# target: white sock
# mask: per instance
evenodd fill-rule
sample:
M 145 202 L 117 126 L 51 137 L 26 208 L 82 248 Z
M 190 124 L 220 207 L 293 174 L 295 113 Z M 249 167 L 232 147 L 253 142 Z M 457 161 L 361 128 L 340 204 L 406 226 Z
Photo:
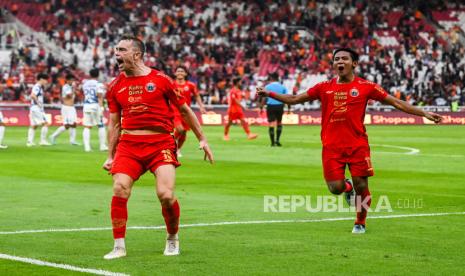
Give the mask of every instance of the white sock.
M 104 127 L 100 127 L 99 129 L 98 127 L 98 131 L 100 146 L 100 148 L 102 148 L 106 147 L 106 128 Z
M 83 133 L 83 141 L 84 147 L 86 151 L 90 151 L 91 150 L 90 141 L 90 129 L 88 128 L 84 128 Z
M 60 126 L 52 135 L 53 138 L 57 138 L 60 134 L 66 130 L 67 129 L 63 126 Z
M 0 126 L 0 145 L 2 145 L 3 140 L 4 136 L 5 128 L 4 126 Z
M 114 242 L 114 247 L 125 248 L 125 239 L 123 238 L 117 238 L 119 239 L 115 239 Z
M 47 136 L 48 131 L 48 127 L 47 126 L 43 126 L 41 130 L 41 142 L 47 142 L 46 138 Z
M 34 128 L 30 127 L 28 130 L 28 137 L 27 141 L 28 143 L 32 143 L 34 142 L 35 130 Z
M 70 139 L 70 143 L 76 143 L 76 128 L 74 127 L 70 127 L 69 129 Z

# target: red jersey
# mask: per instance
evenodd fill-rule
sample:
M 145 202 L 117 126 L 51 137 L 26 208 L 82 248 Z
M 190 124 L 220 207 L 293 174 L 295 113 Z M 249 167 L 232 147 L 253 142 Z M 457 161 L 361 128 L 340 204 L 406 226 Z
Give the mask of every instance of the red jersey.
M 122 72 L 115 80 L 110 83 L 107 97 L 109 108 L 111 113 L 121 113 L 122 123 L 122 129 L 129 129 L 161 128 L 170 133 L 173 129 L 173 119 L 174 115 L 172 105 L 179 106 L 185 103 L 184 97 L 176 94 L 176 89 L 173 80 L 164 74 L 153 69 L 147 76 L 126 77 Z
M 368 100 L 373 99 L 379 101 L 383 101 L 388 95 L 385 90 L 376 84 L 358 77 L 355 77 L 351 83 L 345 83 L 341 84 L 337 83 L 337 78 L 327 81 L 319 83 L 307 91 L 307 95 L 313 100 L 318 98 L 321 102 L 322 114 L 322 123 L 321 138 L 323 146 L 344 147 L 355 147 L 368 144 L 368 138 L 365 127 L 363 123 Z
M 198 95 L 198 91 L 196 85 L 189 81 L 187 81 L 183 84 L 179 84 L 175 81 L 176 93 L 179 95 L 177 96 L 182 95 L 185 100 L 186 103 L 189 107 L 191 104 L 191 100 L 193 95 Z M 176 107 L 174 110 L 175 116 L 182 117 L 178 109 Z
M 183 84 L 179 84 L 176 82 L 175 81 L 175 86 L 177 90 L 177 93 L 183 95 L 184 98 L 187 105 L 190 106 L 191 104 L 191 102 L 192 96 L 197 95 L 199 94 L 197 88 L 197 86 L 193 83 L 189 81 L 187 81 Z
M 242 98 L 242 91 L 239 89 L 235 87 L 232 87 L 230 91 L 228 97 L 228 101 L 229 107 L 228 112 L 233 113 L 242 111 L 242 106 L 235 101 L 241 102 Z

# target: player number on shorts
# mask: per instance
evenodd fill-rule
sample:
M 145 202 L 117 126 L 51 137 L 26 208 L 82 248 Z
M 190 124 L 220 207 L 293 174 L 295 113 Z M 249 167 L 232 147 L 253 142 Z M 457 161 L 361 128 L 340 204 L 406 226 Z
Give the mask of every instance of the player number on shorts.
M 173 159 L 172 152 L 169 150 L 163 150 L 160 152 L 162 152 L 164 160 L 164 162 L 171 162 L 175 161 Z

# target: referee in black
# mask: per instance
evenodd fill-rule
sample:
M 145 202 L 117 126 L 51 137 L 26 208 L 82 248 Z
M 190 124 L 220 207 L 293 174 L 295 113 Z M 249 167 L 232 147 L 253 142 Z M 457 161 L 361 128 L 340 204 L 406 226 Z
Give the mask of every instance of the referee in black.
M 261 102 L 261 107 L 262 109 L 266 101 L 267 109 L 267 117 L 269 125 L 269 134 L 272 148 L 276 146 L 281 147 L 280 139 L 282 131 L 282 118 L 284 111 L 284 104 L 281 102 L 270 97 L 266 98 L 263 98 Z M 270 83 L 265 86 L 265 90 L 271 92 L 282 94 L 288 94 L 287 90 L 279 81 L 279 76 L 276 72 L 269 75 Z M 276 136 L 275 133 L 275 127 L 276 129 Z

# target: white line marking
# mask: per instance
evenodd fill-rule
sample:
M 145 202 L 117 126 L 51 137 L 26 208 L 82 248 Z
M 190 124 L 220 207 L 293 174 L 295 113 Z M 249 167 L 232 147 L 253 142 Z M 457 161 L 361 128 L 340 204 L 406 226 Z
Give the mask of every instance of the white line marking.
M 71 265 L 54 263 L 28 258 L 9 255 L 3 254 L 0 253 L 0 259 L 4 259 L 9 260 L 22 262 L 35 265 L 52 267 L 57 268 L 74 271 L 93 274 L 97 275 L 118 276 L 129 276 L 128 274 L 111 272 L 112 271 L 107 271 L 99 269 L 84 268 L 76 267 Z
M 375 153 L 390 154 L 414 155 L 428 156 L 437 157 L 459 158 L 461 158 L 465 157 L 465 155 L 444 154 L 429 154 L 421 153 L 420 155 L 420 149 L 409 147 L 397 146 L 393 145 L 377 144 L 370 144 L 373 146 L 384 147 L 389 148 L 393 148 L 407 150 L 407 152 L 390 152 L 378 151 L 374 151 Z
M 384 147 L 389 148 L 393 148 L 407 150 L 407 152 L 400 153 L 403 154 L 410 155 L 414 155 L 420 153 L 420 149 L 410 147 L 398 146 L 393 145 L 377 144 L 370 144 L 373 146 Z M 387 152 L 382 152 L 385 153 Z
M 245 221 L 234 221 L 226 222 L 206 223 L 186 224 L 178 226 L 181 228 L 204 227 L 211 226 L 234 225 L 261 224 L 288 223 L 302 223 L 323 222 L 353 220 L 353 217 L 341 217 L 337 218 L 308 219 L 279 220 L 267 220 Z M 103 231 L 110 230 L 113 228 L 107 227 L 103 227 L 99 228 L 85 228 L 63 229 L 53 229 L 31 230 L 5 231 L 0 233 L 0 235 L 11 235 L 18 234 L 37 233 L 60 232 L 70 232 L 93 231 Z M 392 215 L 370 216 L 367 219 L 386 219 L 397 218 L 420 217 L 445 216 L 452 215 L 465 215 L 465 212 L 451 212 L 449 213 L 426 213 L 412 214 Z M 165 229 L 165 225 L 161 226 L 130 226 L 126 229 L 141 230 L 152 230 Z
M 455 155 L 449 154 L 451 155 L 447 154 L 426 154 L 422 153 L 421 156 L 428 156 L 439 157 L 456 158 L 461 158 L 465 157 L 464 155 Z

